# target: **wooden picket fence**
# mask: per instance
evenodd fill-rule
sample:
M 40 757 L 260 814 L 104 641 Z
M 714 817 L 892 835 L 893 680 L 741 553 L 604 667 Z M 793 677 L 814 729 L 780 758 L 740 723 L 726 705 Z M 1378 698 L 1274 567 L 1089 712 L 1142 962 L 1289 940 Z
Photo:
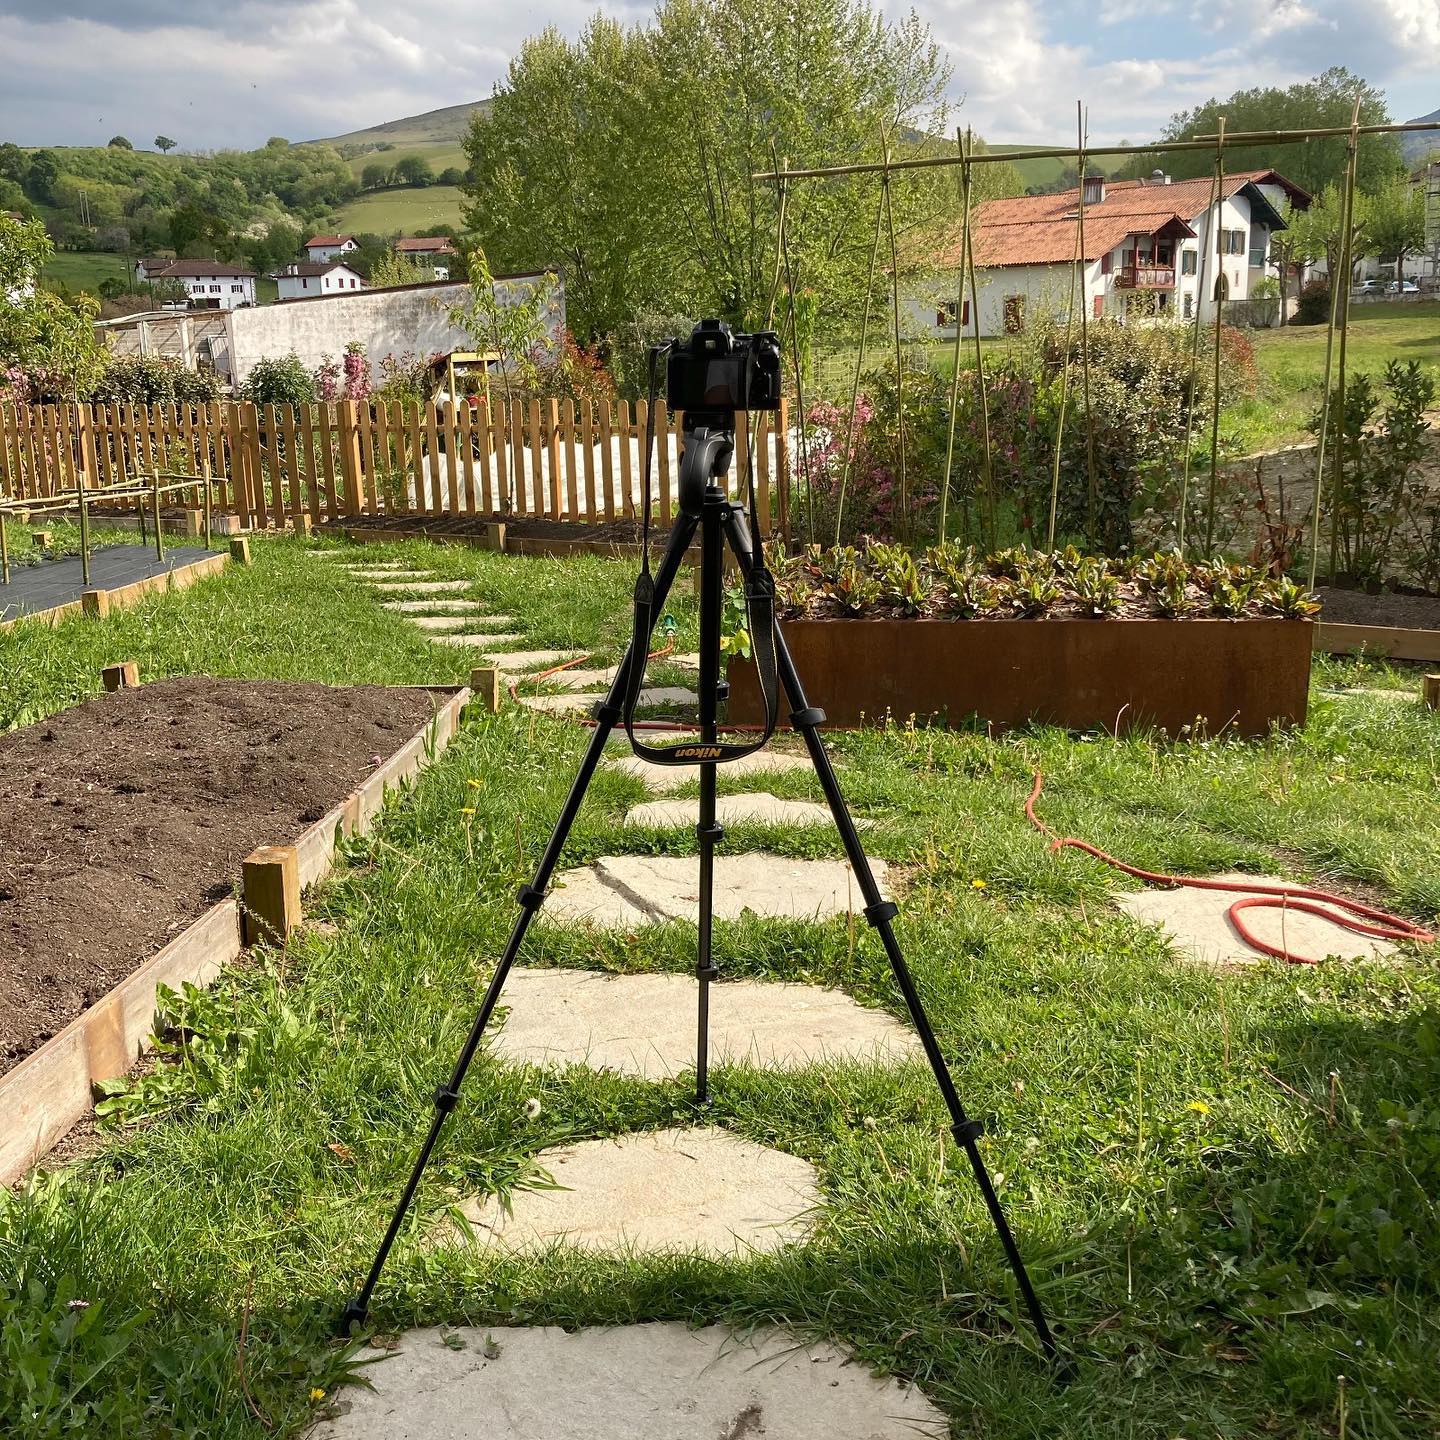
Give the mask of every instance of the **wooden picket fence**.
M 519 399 L 459 407 L 457 415 L 441 407 L 371 401 L 277 407 L 231 402 L 162 407 L 117 404 L 0 406 L 0 496 L 14 500 L 55 496 L 82 486 L 99 491 L 157 471 L 210 478 L 215 509 L 235 514 L 245 527 L 284 528 L 307 514 L 316 524 L 360 515 L 530 517 L 591 524 L 632 517 L 639 513 L 646 404 Z M 762 533 L 788 533 L 790 481 L 787 416 L 784 407 L 777 415 L 757 413 L 751 438 Z M 656 419 L 656 448 L 652 466 L 652 502 L 659 523 L 668 524 L 674 508 L 683 440 L 682 416 L 659 409 Z M 734 494 L 744 495 L 747 414 L 738 414 Z

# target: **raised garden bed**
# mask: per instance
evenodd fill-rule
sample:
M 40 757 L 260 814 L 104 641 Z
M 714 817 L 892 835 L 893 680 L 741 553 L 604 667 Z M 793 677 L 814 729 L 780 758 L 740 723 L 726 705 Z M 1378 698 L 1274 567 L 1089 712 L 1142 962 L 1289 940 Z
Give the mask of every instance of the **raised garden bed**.
M 12 566 L 10 585 L 0 585 L 0 631 L 26 618 L 51 623 L 83 609 L 101 615 L 139 603 L 148 594 L 185 588 L 199 579 L 220 572 L 230 557 L 195 547 L 171 549 L 159 560 L 148 546 L 121 544 L 96 548 L 92 551 L 89 584 L 84 581 L 81 556 L 71 555 Z
M 328 871 L 337 831 L 363 830 L 390 786 L 414 771 L 429 753 L 438 753 L 456 728 L 464 689 L 323 685 L 187 677 L 103 696 L 0 740 L 0 1146 L 0 1183 L 13 1178 L 58 1139 L 88 1104 L 91 1083 L 120 1074 L 135 1060 L 150 1025 L 156 984 L 204 983 L 240 949 L 239 907 L 234 896 L 243 858 L 260 844 L 295 843 L 301 884 L 313 883 Z
M 1266 734 L 1273 727 L 1305 723 L 1315 604 L 1294 586 L 1239 567 L 1191 565 L 1175 556 L 1112 562 L 1067 553 L 1050 556 L 1014 551 L 983 560 L 950 544 L 917 558 L 893 546 L 873 545 L 867 552 L 812 550 L 777 563 L 777 593 L 784 632 L 811 702 L 825 710 L 832 724 L 850 727 L 892 719 L 959 723 L 971 717 L 1002 727 L 1038 722 L 1118 733 L 1142 725 L 1177 733 L 1199 723 L 1210 733 Z M 763 721 L 753 664 L 732 661 L 729 720 L 740 725 Z

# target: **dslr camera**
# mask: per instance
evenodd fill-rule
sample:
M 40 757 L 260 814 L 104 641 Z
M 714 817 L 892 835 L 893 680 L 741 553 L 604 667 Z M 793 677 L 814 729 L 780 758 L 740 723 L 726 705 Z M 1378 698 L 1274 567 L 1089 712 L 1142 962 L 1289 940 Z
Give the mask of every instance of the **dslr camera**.
M 714 318 L 701 320 L 687 340 L 675 340 L 667 365 L 667 406 L 672 410 L 682 410 L 687 417 L 700 411 L 728 415 L 733 426 L 733 411 L 776 411 L 779 407 L 781 388 L 780 341 L 776 332 L 735 333 L 722 321 Z

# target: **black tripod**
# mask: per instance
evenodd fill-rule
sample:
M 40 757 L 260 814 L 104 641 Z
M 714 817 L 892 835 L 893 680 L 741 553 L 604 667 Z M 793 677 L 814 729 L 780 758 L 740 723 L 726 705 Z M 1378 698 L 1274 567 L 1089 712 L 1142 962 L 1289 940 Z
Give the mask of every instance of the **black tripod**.
M 698 527 L 700 531 L 701 569 L 699 712 L 701 732 L 698 745 L 680 748 L 688 754 L 716 741 L 720 682 L 724 547 L 727 541 L 745 578 L 759 567 L 744 505 L 728 499 L 722 484 L 732 458 L 734 413 L 686 417 L 686 443 L 681 465 L 679 510 L 654 578 L 650 615 L 658 615 Z M 950 1115 L 952 1134 L 966 1155 L 1046 1356 L 1057 1359 L 1056 1345 L 980 1153 L 981 1122 L 967 1116 L 892 927 L 898 906 L 881 896 L 819 733 L 826 714 L 808 703 L 791 657 L 776 626 L 775 649 L 779 678 L 792 708 L 790 720 L 803 739 L 865 901 L 864 917 L 876 929 Z M 622 702 L 629 691 L 633 667 L 644 668 L 650 635 L 637 633 L 618 669 L 606 699 L 596 707 L 594 734 L 532 881 L 517 892 L 520 911 L 472 1027 L 447 1082 L 434 1093 L 435 1114 L 360 1293 L 344 1307 L 342 1333 L 365 1321 L 371 1296 L 468 1069 L 473 1060 L 529 926 L 539 906 L 612 730 L 624 717 Z M 717 974 L 711 948 L 714 848 L 724 833 L 716 821 L 716 764 L 701 762 L 699 808 L 698 1021 L 696 1071 L 697 1103 L 708 1102 L 709 985 Z

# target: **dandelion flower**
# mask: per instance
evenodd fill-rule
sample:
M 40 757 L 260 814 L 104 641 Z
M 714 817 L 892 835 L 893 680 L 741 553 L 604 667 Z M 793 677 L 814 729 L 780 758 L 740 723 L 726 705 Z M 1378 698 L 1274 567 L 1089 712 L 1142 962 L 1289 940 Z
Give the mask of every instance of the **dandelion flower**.
M 971 880 L 971 888 L 977 890 L 985 890 L 987 887 L 987 881 L 978 877 Z
M 532 1097 L 526 1100 L 524 1107 L 525 1116 L 530 1119 L 534 1119 L 540 1115 L 542 1110 L 542 1105 L 538 1098 Z
M 463 807 L 460 811 L 461 814 L 465 816 L 473 816 L 476 812 L 475 807 Z
M 310 1392 L 310 1400 L 313 1402 L 318 1402 L 326 1398 L 327 1393 L 323 1388 L 315 1387 Z
M 477 789 L 481 788 L 481 782 L 479 779 L 471 778 L 466 780 L 467 786 L 473 789 Z

